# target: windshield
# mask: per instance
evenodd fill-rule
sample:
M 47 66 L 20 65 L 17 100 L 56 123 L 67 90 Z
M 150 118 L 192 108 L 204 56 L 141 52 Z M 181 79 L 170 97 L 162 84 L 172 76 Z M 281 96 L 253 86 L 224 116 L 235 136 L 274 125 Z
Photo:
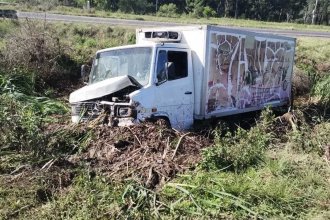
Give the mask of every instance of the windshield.
M 90 84 L 92 84 L 106 79 L 113 78 L 119 76 L 129 75 L 133 77 L 143 86 L 147 85 L 149 80 L 151 63 L 152 51 L 152 47 L 139 47 L 137 48 L 130 48 L 114 50 L 98 53 L 94 61 L 90 77 Z

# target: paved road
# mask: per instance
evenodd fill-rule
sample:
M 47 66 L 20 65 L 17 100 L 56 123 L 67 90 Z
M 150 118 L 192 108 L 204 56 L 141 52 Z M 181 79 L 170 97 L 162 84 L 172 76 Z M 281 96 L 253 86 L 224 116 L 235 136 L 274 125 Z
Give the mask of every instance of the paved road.
M 184 25 L 186 24 L 153 21 L 133 20 L 120 19 L 108 18 L 95 17 L 81 16 L 65 15 L 45 13 L 27 12 L 19 12 L 17 16 L 21 19 L 29 18 L 30 19 L 46 19 L 49 21 L 75 22 L 91 23 L 96 24 L 104 24 L 126 26 L 142 27 L 165 26 L 175 26 Z M 278 30 L 270 29 L 247 28 L 235 27 L 230 27 L 233 28 L 240 29 L 264 33 L 269 33 L 288 36 L 297 37 L 302 36 L 315 37 L 330 38 L 330 26 L 329 28 L 329 32 L 311 31 L 304 31 L 284 30 L 276 29 Z

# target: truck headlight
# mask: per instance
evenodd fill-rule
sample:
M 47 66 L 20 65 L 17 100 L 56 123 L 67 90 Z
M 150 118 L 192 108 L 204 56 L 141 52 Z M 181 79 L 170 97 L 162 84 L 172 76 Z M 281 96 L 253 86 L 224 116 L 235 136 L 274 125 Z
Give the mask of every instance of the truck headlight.
M 121 117 L 128 117 L 132 116 L 132 109 L 128 107 L 122 107 L 118 108 L 118 116 Z

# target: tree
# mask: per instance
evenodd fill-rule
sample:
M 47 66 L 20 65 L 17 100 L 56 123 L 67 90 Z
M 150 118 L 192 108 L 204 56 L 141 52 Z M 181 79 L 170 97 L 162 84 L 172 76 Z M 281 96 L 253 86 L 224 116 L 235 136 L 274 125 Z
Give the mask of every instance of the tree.
M 152 6 L 151 2 L 150 4 L 147 0 L 119 0 L 118 5 L 118 9 L 123 12 L 127 13 L 144 14 L 151 11 Z
M 187 13 L 195 17 L 199 17 L 203 16 L 203 11 L 205 3 L 205 1 L 203 0 L 186 0 L 186 9 Z
M 304 8 L 301 10 L 300 14 L 303 18 L 303 22 L 305 23 L 316 24 L 322 24 L 329 25 L 330 21 L 330 5 L 329 0 L 307 0 L 307 3 L 306 3 Z
M 177 13 L 181 14 L 185 12 L 186 6 L 186 0 L 158 0 L 159 5 L 169 4 L 173 3 L 172 4 L 176 5 L 177 9 Z M 155 0 L 154 1 L 155 3 Z
M 316 0 L 315 3 L 314 8 L 312 12 L 312 24 L 315 24 L 316 18 L 317 14 L 316 16 L 317 12 L 316 11 L 318 7 L 318 0 Z
M 330 0 L 90 0 L 91 6 L 98 9 L 115 11 L 119 10 L 126 13 L 145 14 L 150 13 L 155 14 L 156 2 L 158 5 L 159 15 L 166 16 L 179 16 L 179 14 L 186 13 L 194 17 L 210 17 L 214 16 L 242 18 L 266 21 L 275 21 L 280 22 L 284 21 L 289 22 L 299 22 L 330 25 Z M 54 2 L 81 7 L 86 4 L 86 0 L 52 0 Z M 18 2 L 27 2 L 31 4 L 41 4 L 44 0 L 15 0 Z
M 203 8 L 203 16 L 207 18 L 213 17 L 217 14 L 216 13 L 211 7 L 207 6 Z
M 178 13 L 177 12 L 178 9 L 177 8 L 175 4 L 171 3 L 169 4 L 167 4 L 161 5 L 157 13 L 158 16 L 171 17 L 179 17 Z

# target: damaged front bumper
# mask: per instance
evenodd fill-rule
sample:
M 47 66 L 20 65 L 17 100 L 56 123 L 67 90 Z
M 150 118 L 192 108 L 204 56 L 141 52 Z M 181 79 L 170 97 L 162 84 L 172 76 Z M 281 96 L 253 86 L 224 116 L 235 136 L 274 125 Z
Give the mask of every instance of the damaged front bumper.
M 78 123 L 84 121 L 89 121 L 94 120 L 101 119 L 103 120 L 98 123 L 107 124 L 110 126 L 127 126 L 136 123 L 137 119 L 137 112 L 134 105 L 133 107 L 128 103 L 120 103 L 105 101 L 97 101 L 93 102 L 84 102 L 76 103 L 72 104 L 72 123 Z

